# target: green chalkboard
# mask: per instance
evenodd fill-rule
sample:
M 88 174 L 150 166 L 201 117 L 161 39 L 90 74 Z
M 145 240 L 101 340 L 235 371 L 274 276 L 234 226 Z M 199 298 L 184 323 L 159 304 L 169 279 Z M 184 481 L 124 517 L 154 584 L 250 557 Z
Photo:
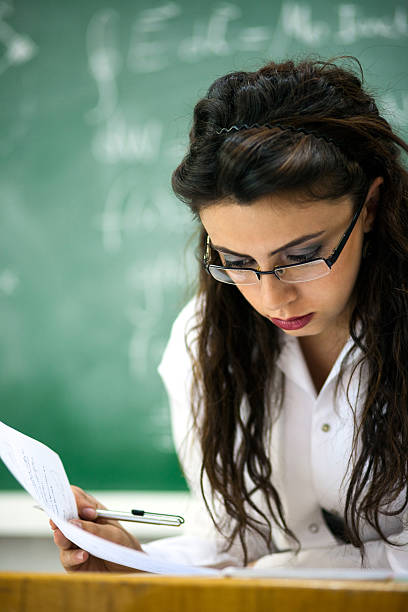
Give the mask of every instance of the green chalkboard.
M 44 0 L 0 1 L 0 420 L 48 444 L 62 456 L 72 482 L 94 489 L 128 489 L 177 490 L 185 487 L 172 446 L 167 399 L 156 370 L 173 319 L 184 302 L 195 268 L 193 248 L 187 244 L 195 226 L 187 210 L 170 194 L 169 176 L 184 152 L 193 103 L 217 76 L 234 69 L 254 69 L 267 60 L 315 53 L 325 57 L 341 54 L 357 54 L 365 70 L 367 83 L 381 97 L 387 117 L 406 134 L 408 111 L 408 21 L 405 3 L 372 1 L 342 4 L 323 2 L 222 2 L 125 0 L 116 2 Z M 12 489 L 18 486 L 2 465 L 0 469 L 0 489 Z

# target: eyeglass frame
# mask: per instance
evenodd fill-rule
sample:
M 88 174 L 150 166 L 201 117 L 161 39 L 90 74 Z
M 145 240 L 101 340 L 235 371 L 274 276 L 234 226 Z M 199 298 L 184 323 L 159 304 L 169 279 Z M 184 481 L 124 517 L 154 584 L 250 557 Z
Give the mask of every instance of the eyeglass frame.
M 261 275 L 268 275 L 273 274 L 276 278 L 282 282 L 288 282 L 292 284 L 300 282 L 310 282 L 318 279 L 311 279 L 304 281 L 285 281 L 277 275 L 276 271 L 296 267 L 316 261 L 322 261 L 329 267 L 329 272 L 339 257 L 347 242 L 355 226 L 361 212 L 365 204 L 368 191 L 368 189 L 354 214 L 350 224 L 340 240 L 339 244 L 335 247 L 327 258 L 319 257 L 308 260 L 304 262 L 285 265 L 283 266 L 276 266 L 272 270 L 264 271 L 248 267 L 248 268 L 243 267 L 241 268 L 230 266 L 221 266 L 209 263 L 211 252 L 211 243 L 209 235 L 207 233 L 206 248 L 203 258 L 202 264 L 207 273 L 213 278 L 219 282 L 223 282 L 213 276 L 210 271 L 210 266 L 227 271 L 247 271 L 254 272 L 258 279 L 258 283 L 261 279 Z M 226 284 L 236 285 L 240 283 L 223 283 Z

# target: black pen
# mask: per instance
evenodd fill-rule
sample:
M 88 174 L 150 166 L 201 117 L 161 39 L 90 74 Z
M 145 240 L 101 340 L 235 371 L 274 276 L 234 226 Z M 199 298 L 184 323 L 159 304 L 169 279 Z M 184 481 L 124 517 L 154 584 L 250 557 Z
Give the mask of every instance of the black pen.
M 173 526 L 181 526 L 184 522 L 184 518 L 178 515 L 174 515 L 155 513 L 143 511 L 144 510 L 133 509 L 129 512 L 102 509 L 96 508 L 97 518 L 105 518 L 117 520 L 160 525 Z

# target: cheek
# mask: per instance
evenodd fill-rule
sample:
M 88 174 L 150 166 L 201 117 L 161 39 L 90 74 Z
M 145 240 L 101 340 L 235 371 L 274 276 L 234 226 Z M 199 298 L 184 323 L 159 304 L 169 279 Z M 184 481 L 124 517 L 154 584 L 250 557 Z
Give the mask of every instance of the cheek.
M 236 286 L 236 288 L 247 301 L 257 310 L 258 310 L 257 306 L 259 306 L 259 294 L 260 294 L 258 286 L 254 285 L 255 286 Z
M 340 257 L 334 266 L 330 275 L 330 280 L 338 286 L 338 290 L 349 294 L 353 291 L 358 274 L 361 262 L 361 246 L 358 241 L 354 241 L 350 246 L 351 248 L 343 253 L 344 257 Z
M 359 270 L 361 258 L 360 251 L 350 250 L 343 259 L 342 256 L 334 265 L 330 273 L 320 281 L 318 279 L 314 288 L 316 294 L 312 298 L 316 304 L 320 303 L 339 312 L 346 306 L 350 299 L 355 285 Z
M 242 286 L 236 287 L 237 289 L 254 310 L 263 316 L 265 316 L 265 304 L 262 295 L 262 291 L 260 285 L 252 285 L 250 286 Z

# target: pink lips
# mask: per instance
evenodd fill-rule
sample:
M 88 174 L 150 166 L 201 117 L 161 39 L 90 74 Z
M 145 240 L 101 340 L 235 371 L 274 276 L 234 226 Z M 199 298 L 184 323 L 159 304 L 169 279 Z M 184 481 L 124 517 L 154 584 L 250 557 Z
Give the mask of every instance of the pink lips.
M 282 329 L 287 330 L 297 330 L 302 328 L 306 326 L 310 321 L 314 315 L 314 313 L 310 313 L 300 317 L 295 317 L 288 319 L 282 319 L 269 317 L 274 324 Z

